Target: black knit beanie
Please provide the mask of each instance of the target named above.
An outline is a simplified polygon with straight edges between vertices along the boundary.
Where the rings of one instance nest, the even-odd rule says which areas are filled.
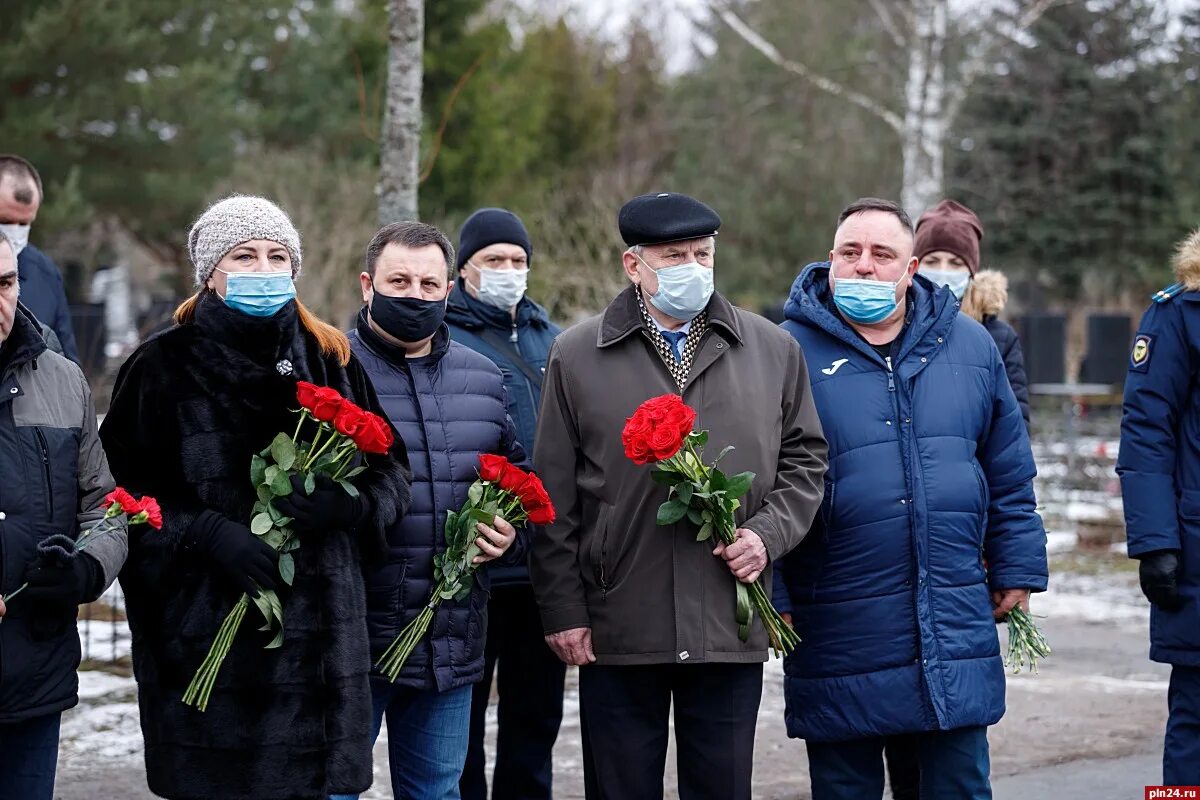
[[[527,260],[532,261],[532,245],[527,231],[519,217],[507,210],[499,208],[484,208],[476,211],[466,220],[459,231],[456,267],[460,268],[480,250],[492,244],[503,243],[518,245],[525,251]]]

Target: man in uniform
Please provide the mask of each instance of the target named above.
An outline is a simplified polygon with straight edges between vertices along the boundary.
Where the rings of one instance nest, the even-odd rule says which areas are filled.
[[[1129,557],[1138,559],[1141,589],[1151,604],[1151,660],[1173,665],[1168,694],[1169,715],[1164,745],[1163,782],[1167,785],[1200,785],[1200,400],[1195,381],[1200,355],[1200,234],[1198,230],[1181,244],[1174,263],[1178,283],[1156,293],[1137,330],[1132,344],[1125,388],[1120,450],[1117,466],[1123,493]]]

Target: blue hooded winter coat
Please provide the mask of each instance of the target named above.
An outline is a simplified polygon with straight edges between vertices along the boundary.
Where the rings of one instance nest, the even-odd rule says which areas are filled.
[[[823,506],[810,533],[784,560],[783,574],[801,644],[785,661],[786,718],[789,736],[816,741],[834,741],[994,724],[1004,713],[1005,679],[989,592],[1013,587],[1044,591],[1048,577],[1044,528],[1037,514],[1032,483],[1035,470],[1027,431],[994,340],[980,324],[961,314],[953,295],[917,275],[908,294],[910,317],[889,364],[832,309],[826,262],[808,266],[793,285],[782,326],[798,340],[810,365],[813,394],[830,447]]]

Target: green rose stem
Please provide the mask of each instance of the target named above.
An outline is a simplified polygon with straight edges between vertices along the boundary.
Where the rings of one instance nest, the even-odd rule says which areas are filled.
[[[405,626],[376,662],[375,667],[391,682],[395,682],[403,666],[427,631],[444,592],[448,587],[446,578],[441,578],[433,591],[430,600],[417,616]],[[525,523],[527,518],[519,497],[515,497],[498,514],[515,528]],[[476,567],[472,562],[479,553],[474,536],[467,536],[468,542],[460,557],[453,560],[461,565],[464,572],[474,571]],[[476,508],[481,508],[496,500],[496,494],[493,490],[493,486],[489,481],[486,485]],[[500,490],[501,500],[508,493]],[[474,531],[474,526],[470,526],[465,530]],[[447,552],[452,552],[456,548],[448,547]]]
[[[738,580],[736,590],[737,598],[735,610],[740,620],[744,618],[744,613],[740,609],[746,599],[757,610],[767,632],[770,644],[776,655],[785,655],[793,650],[800,641],[800,637],[791,626],[786,623],[770,601],[770,597],[760,579],[749,585]],[[684,447],[673,456],[659,463],[668,465],[702,490],[708,490],[709,476],[690,433],[685,439]],[[714,526],[722,542],[728,547],[737,541],[735,524],[726,513],[722,504],[709,505],[709,512],[720,521]],[[739,625],[739,638],[747,639],[752,617]]]
[[[206,710],[213,686],[222,665],[231,648],[233,640],[246,613],[250,600],[248,595],[243,593],[220,627],[215,640],[202,664],[195,674],[183,697],[183,703],[197,708],[202,712]]]
[[[301,469],[302,472],[307,472],[321,455],[336,441],[341,438],[339,434],[331,429],[331,435],[323,445],[318,449],[317,444],[321,437],[321,433],[330,428],[327,424],[322,423],[319,428],[318,432],[311,446],[311,453],[305,464]]]

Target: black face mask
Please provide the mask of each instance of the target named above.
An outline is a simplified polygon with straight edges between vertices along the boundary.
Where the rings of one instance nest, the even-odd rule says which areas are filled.
[[[446,300],[424,300],[419,298],[386,296],[376,291],[370,304],[370,315],[372,320],[384,331],[402,342],[413,343],[422,341],[432,336],[441,325],[446,313]]]

